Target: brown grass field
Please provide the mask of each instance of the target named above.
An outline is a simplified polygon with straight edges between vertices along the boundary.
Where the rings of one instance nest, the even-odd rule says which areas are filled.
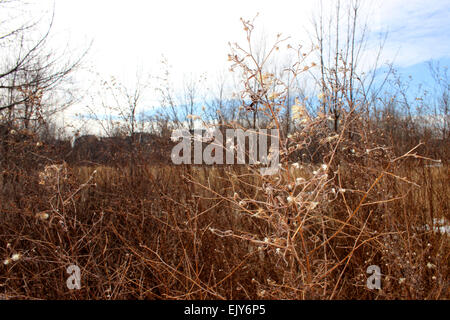
[[[244,166],[224,167],[147,166],[123,167],[57,165],[13,175],[2,175],[0,206],[0,255],[4,260],[0,267],[0,296],[4,299],[449,299],[449,166],[427,167],[413,161],[405,161],[392,169],[376,168],[359,175],[358,163],[341,164],[335,171],[332,184],[320,193],[314,191],[318,185],[307,184],[300,191],[305,205],[298,213],[283,195],[283,189],[266,192],[264,188],[270,180],[271,185],[289,185],[289,175],[298,182],[290,192],[297,193],[304,179],[310,181],[317,166],[292,167],[276,176],[264,177],[254,174],[251,167]],[[81,268],[81,290],[68,290],[66,267],[74,263]],[[380,291],[367,289],[367,268],[371,265],[379,266],[382,274]],[[322,197],[318,199],[307,199],[309,194]]]

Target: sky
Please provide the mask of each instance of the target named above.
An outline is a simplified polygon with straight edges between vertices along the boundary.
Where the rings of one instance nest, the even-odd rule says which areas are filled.
[[[55,0],[56,16],[55,28],[57,32],[80,43],[84,40],[94,40],[91,57],[101,71],[109,72],[124,69],[130,69],[139,65],[150,70],[156,68],[163,53],[177,70],[188,72],[195,70],[208,71],[221,68],[226,65],[229,41],[238,41],[243,39],[240,17],[251,19],[259,12],[256,26],[271,35],[282,33],[299,41],[307,39],[305,28],[310,24],[312,15],[317,12],[319,0],[275,1],[258,0],[234,1],[200,1],[196,0],[184,1],[167,0],[163,1],[121,0]],[[386,49],[389,55],[395,56],[396,63],[401,66],[409,66],[431,58],[438,59],[450,54],[450,23],[448,19],[450,12],[450,2],[446,0],[432,0],[428,1],[416,0],[365,0],[363,7],[370,11],[370,19],[374,22],[373,31],[389,31],[389,41]],[[52,0],[39,0],[43,7],[51,7]],[[331,0],[323,0],[324,8],[330,7]]]
[[[161,59],[163,55],[172,67],[172,75],[175,82],[180,82],[186,74],[199,75],[203,73],[214,74],[228,69],[229,41],[241,43],[245,40],[240,18],[251,19],[258,13],[256,28],[270,40],[278,33],[291,37],[288,43],[309,43],[308,30],[311,26],[312,16],[318,13],[319,0],[274,1],[258,0],[243,0],[212,1],[196,0],[184,1],[166,0],[162,1],[116,0],[34,0],[41,10],[50,10],[55,4],[55,22],[52,32],[54,38],[75,48],[85,47],[92,41],[92,46],[86,61],[87,65],[103,76],[114,75],[124,82],[133,81],[137,70],[151,74],[161,72]],[[427,81],[424,63],[430,59],[448,62],[450,55],[450,25],[448,18],[450,11],[450,0],[363,0],[363,7],[371,22],[370,39],[374,39],[374,45],[379,34],[388,32],[388,38],[383,51],[383,61],[393,62],[399,68]],[[335,1],[323,0],[323,6],[326,10]]]

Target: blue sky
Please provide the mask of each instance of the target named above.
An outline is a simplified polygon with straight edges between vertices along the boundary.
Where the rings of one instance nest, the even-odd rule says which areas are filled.
[[[420,62],[432,59],[448,58],[450,53],[450,24],[449,20],[450,10],[450,1],[441,0],[421,1],[404,1],[394,0],[390,7],[381,10],[383,24],[388,33],[388,43],[386,49],[386,54],[395,57],[395,62],[400,66],[404,67],[414,65]]]
[[[441,67],[450,66],[450,1],[442,0],[420,1],[416,0],[411,1],[395,0],[385,2],[380,11],[382,29],[375,30],[374,34],[380,31],[388,31],[388,39],[384,51],[384,56],[393,63],[404,79],[412,76],[412,85],[416,86],[421,83],[428,88],[432,82],[428,66],[428,61],[432,60],[439,63]]]
[[[413,85],[418,86],[416,85],[422,84],[426,89],[430,89],[433,85],[434,80],[431,76],[428,64],[428,61],[420,62],[416,64],[404,67],[396,67],[401,74],[402,78],[407,79],[410,75],[412,80]],[[439,59],[432,59],[433,63],[438,63],[442,67],[450,67],[450,57],[443,57]]]

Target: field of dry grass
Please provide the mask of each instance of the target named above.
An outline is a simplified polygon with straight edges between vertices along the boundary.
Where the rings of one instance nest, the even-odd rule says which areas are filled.
[[[287,179],[286,170],[277,176],[263,178],[253,174],[251,168],[244,166],[226,167],[140,166],[133,168],[48,166],[47,170],[33,171],[27,176],[16,176],[14,190],[6,191],[6,182],[2,181],[3,195],[0,202],[0,255],[3,260],[0,275],[0,295],[7,299],[314,299],[449,299],[448,269],[449,253],[448,229],[449,213],[449,167],[429,168],[405,162],[380,178],[365,199],[361,201],[383,168],[364,178],[353,174],[352,164],[339,166],[339,187],[329,188],[320,201],[304,198],[308,209],[296,217],[288,202],[277,196],[283,190],[264,191],[265,179]],[[71,263],[81,268],[81,290],[68,290],[66,269]],[[367,267],[378,264],[382,273],[381,290],[367,289]],[[288,168],[294,175],[297,188],[304,181],[310,181],[316,167]],[[304,195],[313,194],[314,185],[304,188]],[[267,205],[269,197],[275,199],[272,211]],[[439,228],[438,223],[447,224],[447,229]]]

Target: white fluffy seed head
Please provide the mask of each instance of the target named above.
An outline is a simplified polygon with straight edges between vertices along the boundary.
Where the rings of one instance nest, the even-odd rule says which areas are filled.
[[[21,254],[17,253],[16,253],[11,256],[11,260],[16,261],[20,260],[21,256]]]

